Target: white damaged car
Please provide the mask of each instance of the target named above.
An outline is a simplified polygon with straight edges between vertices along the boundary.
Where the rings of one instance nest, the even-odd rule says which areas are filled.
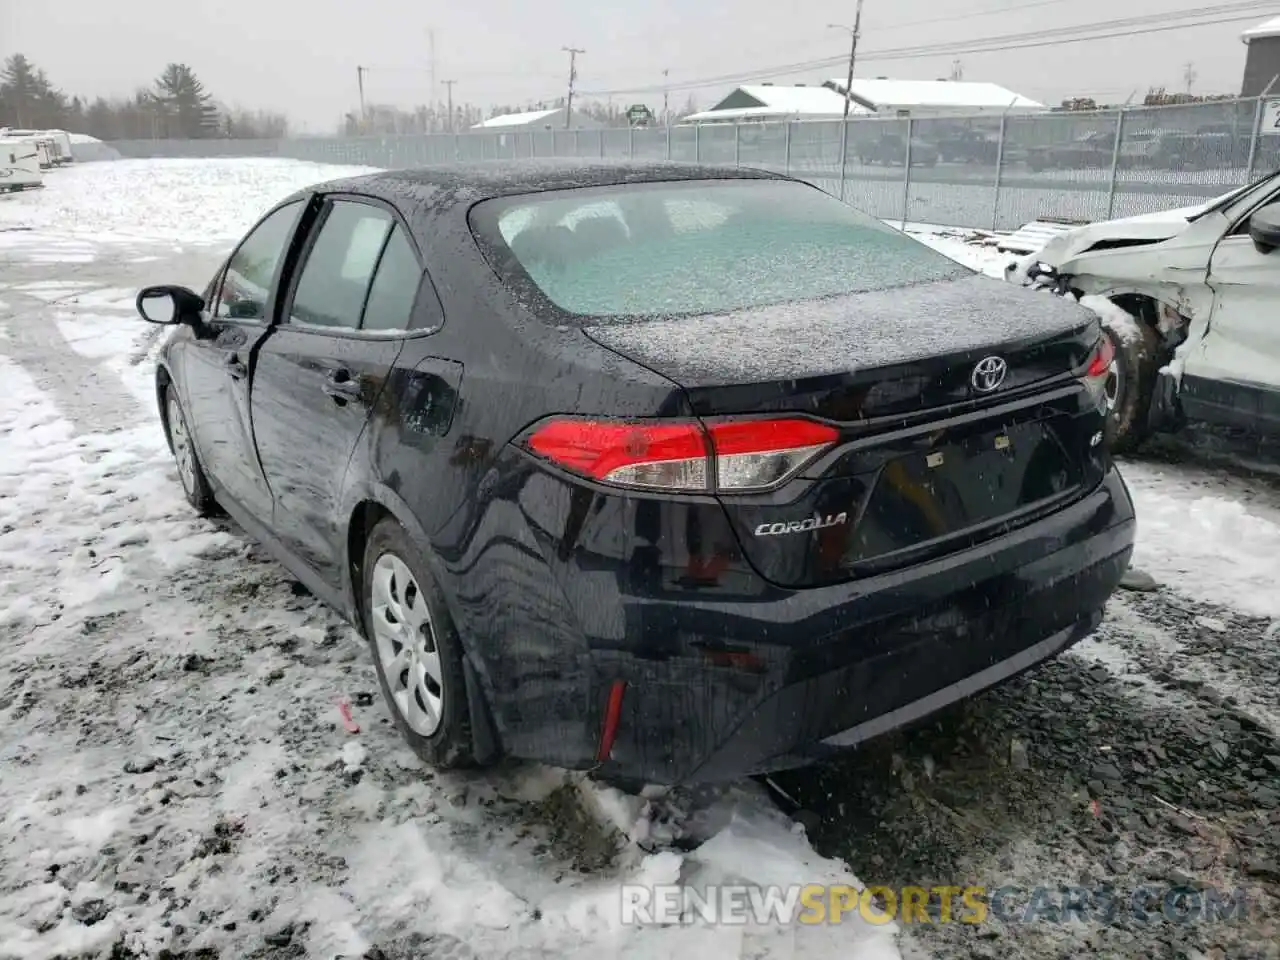
[[[1006,279],[1050,288],[1059,295],[1072,295],[1100,314],[1116,349],[1108,391],[1115,449],[1135,447],[1151,430],[1175,430],[1187,419],[1247,429],[1260,434],[1280,435],[1280,175],[1279,171],[1200,207],[1090,224],[1057,236],[1040,251],[1006,268]]]

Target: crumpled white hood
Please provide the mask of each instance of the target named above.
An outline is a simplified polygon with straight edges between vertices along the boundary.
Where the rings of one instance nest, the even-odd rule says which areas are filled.
[[[1212,201],[1202,205],[1094,223],[1064,233],[1052,239],[1039,253],[1028,259],[1059,267],[1065,262],[1104,240],[1146,240],[1154,242],[1163,241],[1175,236],[1187,228],[1190,218],[1206,208]]]

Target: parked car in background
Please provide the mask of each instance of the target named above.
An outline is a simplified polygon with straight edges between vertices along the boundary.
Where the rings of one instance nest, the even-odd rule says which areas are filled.
[[[898,134],[884,134],[874,139],[859,145],[857,150],[860,161],[864,164],[881,164],[891,166],[904,166],[907,160],[907,138]],[[939,159],[939,152],[936,146],[923,140],[913,137],[910,142],[911,150],[911,166],[935,167]]]
[[[1104,168],[1113,162],[1115,146],[1114,132],[1094,131],[1083,135],[1069,142],[1029,146],[1027,150],[1027,163],[1033,171]]]
[[[1110,344],[1087,309],[983,277],[805,183],[762,171],[682,164],[522,163],[379,173],[307,188],[274,208],[248,233],[204,292],[151,286],[137,297],[144,318],[177,326],[157,365],[157,403],[187,499],[201,514],[222,506],[313,592],[363,630],[394,722],[426,761],[452,767],[513,755],[650,784],[718,780],[816,761],[1020,673],[1092,632],[1129,562],[1134,534],[1133,505],[1102,441]]]
[[[1116,362],[1108,390],[1117,450],[1135,447],[1153,430],[1176,430],[1188,419],[1248,429],[1259,434],[1280,435],[1280,215],[1280,173],[1273,173],[1203,206],[1093,224],[1060,235],[1021,265],[1010,265],[1007,276],[1074,295],[1105,297],[1133,319],[1111,327]]]
[[[1228,170],[1243,168],[1248,162],[1251,137],[1247,134],[1238,137],[1226,132],[1200,130],[1192,132],[1180,131],[1168,131],[1161,140],[1157,165],[1162,169],[1173,171],[1193,171],[1219,169]]]
[[[1000,136],[983,130],[965,129],[961,128],[950,131],[945,135],[936,138],[935,143],[941,161],[989,165],[994,165],[1000,152]]]

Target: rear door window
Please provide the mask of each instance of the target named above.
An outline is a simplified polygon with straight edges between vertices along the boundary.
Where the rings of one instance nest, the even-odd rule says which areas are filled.
[[[365,309],[361,328],[380,332],[403,331],[410,329],[413,307],[422,278],[423,272],[412,247],[402,227],[395,225],[377,266]]]
[[[353,201],[338,200],[333,202],[302,268],[289,311],[289,322],[306,325],[358,329],[375,269],[393,222],[392,215],[380,207]]]

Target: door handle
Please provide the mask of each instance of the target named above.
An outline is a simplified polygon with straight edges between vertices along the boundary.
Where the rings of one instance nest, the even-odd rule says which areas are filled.
[[[362,397],[362,382],[357,378],[353,378],[346,370],[339,370],[329,375],[326,379],[322,388],[325,394],[339,402],[359,401]]]
[[[247,376],[247,368],[237,355],[231,354],[225,358],[225,365],[231,377],[237,380],[242,379]]]

